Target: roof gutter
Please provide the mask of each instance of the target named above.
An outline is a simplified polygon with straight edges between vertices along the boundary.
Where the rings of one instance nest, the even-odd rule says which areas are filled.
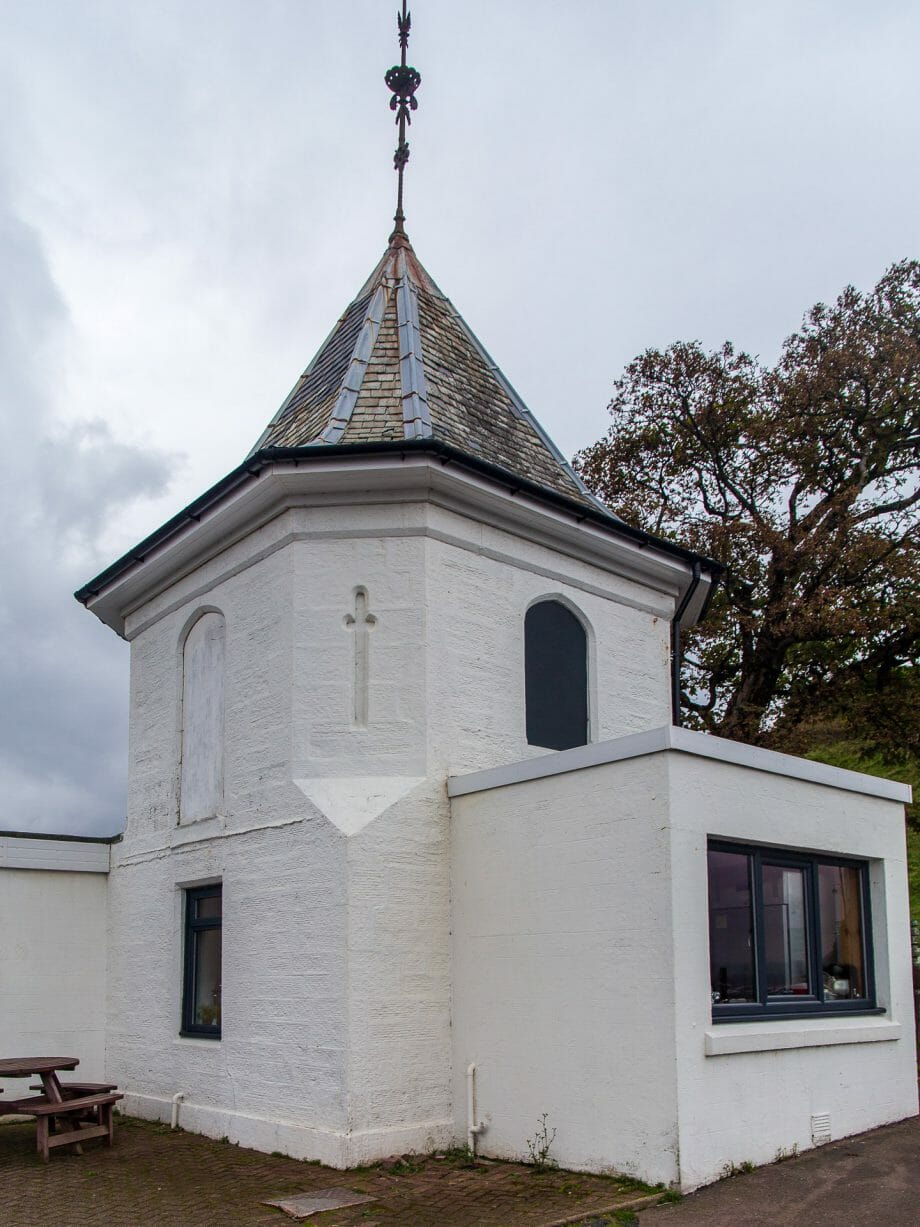
[[[440,440],[422,438],[411,440],[379,441],[360,444],[317,444],[294,447],[271,446],[260,449],[175,516],[75,592],[76,599],[86,605],[112,583],[136,565],[144,562],[149,554],[193,523],[200,521],[207,511],[237,489],[259,478],[264,470],[276,464],[294,464],[373,455],[390,455],[404,458],[409,454],[423,453],[439,457],[443,464],[456,464],[508,488],[512,494],[523,493],[572,515],[579,522],[587,522],[688,563],[700,573],[704,567],[715,584],[725,568],[717,562],[627,524],[616,516],[517,475],[502,467],[472,456]],[[698,578],[680,604],[682,613],[699,582]]]
[[[9,838],[54,841],[64,841],[74,843],[107,844],[111,845],[122,841],[123,833],[121,832],[106,836],[93,836],[64,833],[55,833],[24,830],[24,831],[2,829],[0,833],[0,838]]]

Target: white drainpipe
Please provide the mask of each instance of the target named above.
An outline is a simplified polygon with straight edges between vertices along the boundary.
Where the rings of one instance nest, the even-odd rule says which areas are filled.
[[[476,1067],[475,1063],[470,1063],[466,1071],[467,1083],[468,1146],[472,1154],[476,1154],[476,1138],[484,1129],[483,1122],[476,1123],[475,1102],[475,1079]]]
[[[172,1097],[171,1126],[172,1129],[176,1129],[178,1125],[179,1109],[180,1103],[184,1101],[187,1093],[179,1091]]]

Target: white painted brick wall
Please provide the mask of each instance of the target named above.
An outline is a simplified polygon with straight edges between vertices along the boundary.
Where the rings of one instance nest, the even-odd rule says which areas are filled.
[[[536,597],[559,592],[582,609],[592,629],[597,664],[595,726],[604,735],[650,727],[668,718],[668,598],[586,563],[424,503],[296,508],[237,543],[132,614],[131,776],[128,826],[112,877],[109,1072],[128,1086],[130,1110],[166,1117],[173,1093],[186,1092],[182,1123],[213,1134],[344,1165],[454,1138],[451,1074],[450,824],[445,782],[448,771],[486,766],[538,752],[524,742],[522,627],[526,606]],[[195,830],[176,828],[181,633],[201,606],[220,609],[227,629],[225,814]],[[210,878],[224,879],[223,1037],[219,1042],[178,1039],[181,969],[181,885]],[[367,728],[354,728],[352,704],[353,634],[345,624],[358,586],[365,588],[376,623],[370,635],[370,717]],[[378,792],[391,780],[396,801],[375,816],[342,813],[362,780],[373,778]]]

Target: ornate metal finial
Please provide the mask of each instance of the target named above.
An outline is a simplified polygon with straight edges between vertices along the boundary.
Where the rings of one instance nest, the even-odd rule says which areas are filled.
[[[393,94],[390,100],[390,109],[395,112],[400,135],[394,157],[394,166],[398,175],[397,209],[394,219],[395,225],[391,241],[397,236],[405,236],[403,204],[403,181],[405,166],[409,159],[409,145],[406,139],[406,125],[411,123],[411,112],[417,109],[418,104],[415,93],[421,82],[421,76],[415,68],[407,65],[407,49],[411,28],[411,15],[407,10],[407,0],[403,0],[402,13],[397,13],[397,20],[402,63],[389,69],[385,75],[386,84]]]

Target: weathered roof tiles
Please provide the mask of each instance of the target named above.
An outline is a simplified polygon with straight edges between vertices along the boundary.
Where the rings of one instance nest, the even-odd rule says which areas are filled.
[[[514,391],[483,347],[419,262],[405,236],[397,234],[356,299],[349,306],[252,451],[271,446],[292,447],[325,443],[360,446],[369,442],[434,438],[528,480],[606,511],[590,493]]]

